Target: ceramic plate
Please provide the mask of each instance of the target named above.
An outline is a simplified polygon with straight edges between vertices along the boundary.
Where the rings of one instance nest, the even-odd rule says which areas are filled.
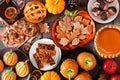
[[[29,68],[31,70],[31,65],[28,56],[25,54],[20,50],[15,48],[4,48],[4,49],[0,49],[0,59],[3,59],[3,56],[5,52],[10,51],[10,49],[12,49],[15,52],[17,53],[18,56],[18,63],[19,61],[25,61],[28,60]],[[31,74],[30,73],[25,77],[22,78],[21,77],[17,76],[17,79],[16,80],[29,80],[30,79],[30,76]],[[4,64],[5,66],[4,70],[2,72],[0,72],[0,76],[1,76],[2,73],[5,69],[11,69],[12,68],[15,73],[15,65],[14,66],[8,66]],[[1,77],[0,77],[0,80],[1,80]],[[2,61],[3,61],[3,60]],[[31,71],[30,71],[31,72]]]
[[[114,20],[117,16],[119,12],[119,4],[118,0],[114,0],[114,2],[109,4],[109,8],[111,6],[115,6],[117,10],[116,14],[112,16],[111,16],[106,20],[105,21],[97,17],[92,14],[92,10],[94,7],[94,5],[93,4],[97,1],[95,0],[89,0],[88,5],[88,10],[89,14],[93,19],[94,20],[99,23],[108,23]]]
[[[56,55],[51,57],[54,59],[55,63],[55,64],[51,66],[51,65],[44,63],[43,62],[44,67],[39,70],[47,71],[45,70],[50,70],[56,67],[60,61],[61,57],[61,52],[60,48],[57,47],[51,39],[39,39],[41,40],[37,40],[31,47],[29,52],[29,56],[32,64],[33,64],[34,67],[38,68],[37,64],[34,58],[33,59],[33,54],[35,54],[36,50],[37,46],[38,48],[38,43],[47,44],[54,44],[55,46]]]

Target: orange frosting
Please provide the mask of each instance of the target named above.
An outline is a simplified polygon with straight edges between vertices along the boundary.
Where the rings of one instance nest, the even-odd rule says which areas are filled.
[[[101,31],[100,32],[98,35],[97,40],[97,46],[99,51],[103,53],[112,54],[114,54],[120,52],[120,31],[118,29],[110,28],[106,28]]]

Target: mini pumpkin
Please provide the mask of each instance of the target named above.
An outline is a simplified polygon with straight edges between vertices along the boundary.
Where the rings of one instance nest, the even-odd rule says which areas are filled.
[[[65,8],[65,1],[63,0],[46,0],[46,4],[45,5],[49,13],[51,13],[55,15],[58,14],[62,13]]]
[[[4,65],[1,59],[0,60],[0,71],[2,71],[4,67]]]
[[[45,74],[41,76],[41,80],[61,80],[61,79],[57,72],[53,71],[48,71],[44,73]]]
[[[16,80],[16,75],[14,71],[8,69],[8,70],[3,71],[1,78],[3,80]]]
[[[6,65],[12,66],[16,64],[18,60],[18,56],[17,56],[16,52],[13,52],[12,49],[11,50],[5,53],[3,57],[3,61],[4,61]]]
[[[20,77],[24,77],[28,75],[29,71],[29,69],[27,61],[23,62],[24,61],[21,61],[17,63],[15,67],[17,75]]]

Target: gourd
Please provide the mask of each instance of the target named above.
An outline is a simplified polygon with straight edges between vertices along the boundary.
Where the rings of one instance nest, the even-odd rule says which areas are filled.
[[[15,67],[17,75],[20,77],[24,77],[28,75],[29,71],[29,69],[27,61],[23,62],[24,61],[21,61],[17,63]]]
[[[11,50],[5,53],[3,57],[3,61],[4,61],[6,65],[12,66],[16,64],[18,60],[18,56],[17,56],[16,52],[13,52],[12,49]]]
[[[16,80],[16,75],[14,71],[11,70],[13,69],[9,69],[4,71],[3,72],[1,78],[3,80]]]
[[[53,71],[49,71],[45,72],[41,77],[41,80],[61,80],[60,77],[57,72]]]
[[[65,8],[65,1],[63,0],[46,0],[46,4],[45,5],[49,13],[51,13],[55,15],[58,14],[62,13]]]
[[[4,65],[1,59],[0,60],[0,71],[2,71],[4,67]]]

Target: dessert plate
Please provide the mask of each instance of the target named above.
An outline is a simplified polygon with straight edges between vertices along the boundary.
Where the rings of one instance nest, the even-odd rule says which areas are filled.
[[[28,56],[21,51],[21,50],[15,48],[3,48],[5,49],[0,49],[0,59],[2,59],[4,54],[6,52],[11,50],[9,49],[11,49],[15,52],[17,53],[18,57],[18,63],[20,61],[24,61],[28,60],[29,68],[31,70],[31,66]],[[31,75],[31,73],[29,73],[26,77],[20,78],[22,77],[17,76],[17,80],[29,80]],[[12,68],[14,72],[15,70],[15,66],[8,66],[4,64],[5,66],[3,71],[6,69],[11,69]],[[3,72],[0,72],[0,77],[2,73]],[[1,80],[1,76],[0,79]],[[4,60],[2,60],[2,61],[3,61]],[[30,72],[31,72],[32,71],[30,71]]]
[[[97,16],[97,17],[92,14],[92,8],[96,7],[93,5],[96,0],[89,0],[87,8],[88,10],[89,15],[94,19],[92,20],[94,20],[99,23],[108,23],[114,20],[117,16],[119,12],[119,4],[118,0],[113,0],[115,1],[111,3],[110,2],[109,7],[111,6],[114,6],[117,10],[116,14],[112,16],[111,16],[106,20],[105,21],[101,19]]]
[[[61,51],[59,47],[57,47],[51,39],[44,39],[46,38],[38,40],[31,46],[29,53],[29,56],[30,60],[34,67],[38,68],[37,64],[33,56],[33,54],[35,54],[37,46],[38,48],[38,43],[47,44],[54,44],[55,46],[56,55],[54,56],[52,56],[52,57],[55,62],[55,64],[51,66],[51,65],[43,63],[44,67],[39,70],[47,71],[45,70],[50,70],[56,67],[60,61],[61,59]]]

